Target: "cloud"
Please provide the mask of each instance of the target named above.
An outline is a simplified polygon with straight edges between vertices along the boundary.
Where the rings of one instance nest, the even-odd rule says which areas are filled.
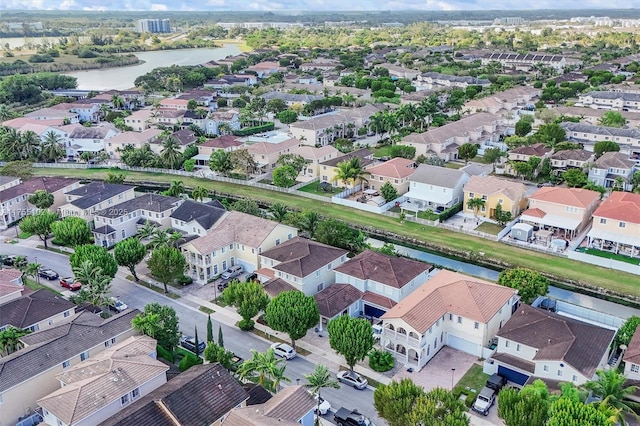
[[[154,11],[167,11],[168,9],[167,5],[154,3],[155,4],[151,4],[151,10]]]

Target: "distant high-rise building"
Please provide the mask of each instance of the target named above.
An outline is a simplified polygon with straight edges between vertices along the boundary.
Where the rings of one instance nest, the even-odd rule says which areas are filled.
[[[171,28],[170,19],[141,19],[137,21],[137,31],[143,33],[147,32],[154,33],[171,33]]]
[[[524,19],[520,17],[504,17],[500,18],[496,18],[494,21],[494,25],[521,25],[525,23]]]

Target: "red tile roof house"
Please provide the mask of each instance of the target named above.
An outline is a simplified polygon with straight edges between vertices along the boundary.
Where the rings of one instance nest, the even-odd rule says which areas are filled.
[[[599,249],[634,257],[640,257],[640,194],[614,191],[608,197],[593,214],[593,221],[592,228],[587,235],[588,239],[588,246]]]
[[[409,189],[409,182],[416,169],[416,164],[413,160],[397,157],[387,161],[370,166],[365,170],[371,174],[367,178],[371,190],[379,190],[385,183],[389,182],[396,190],[399,196],[405,194]]]
[[[442,347],[447,346],[476,356],[480,358],[485,356],[496,334],[511,316],[514,307],[519,301],[516,290],[482,280],[446,270],[441,270],[383,315],[383,329],[381,344],[385,350],[393,354],[397,361],[411,367],[420,369],[426,365]]]

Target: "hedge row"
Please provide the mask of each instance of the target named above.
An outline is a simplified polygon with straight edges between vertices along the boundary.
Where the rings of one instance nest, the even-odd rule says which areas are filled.
[[[463,210],[463,204],[464,203],[460,202],[445,210],[443,212],[439,214],[439,221],[442,223],[459,212]]]
[[[262,125],[250,127],[246,127],[239,130],[234,130],[233,133],[236,136],[246,136],[251,135],[262,132],[274,130],[274,122],[269,122]]]

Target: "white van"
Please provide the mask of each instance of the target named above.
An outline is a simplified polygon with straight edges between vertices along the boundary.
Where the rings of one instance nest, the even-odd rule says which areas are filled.
[[[242,274],[244,271],[243,267],[240,265],[236,265],[231,267],[226,270],[221,274],[221,278],[226,280],[234,278]]]

